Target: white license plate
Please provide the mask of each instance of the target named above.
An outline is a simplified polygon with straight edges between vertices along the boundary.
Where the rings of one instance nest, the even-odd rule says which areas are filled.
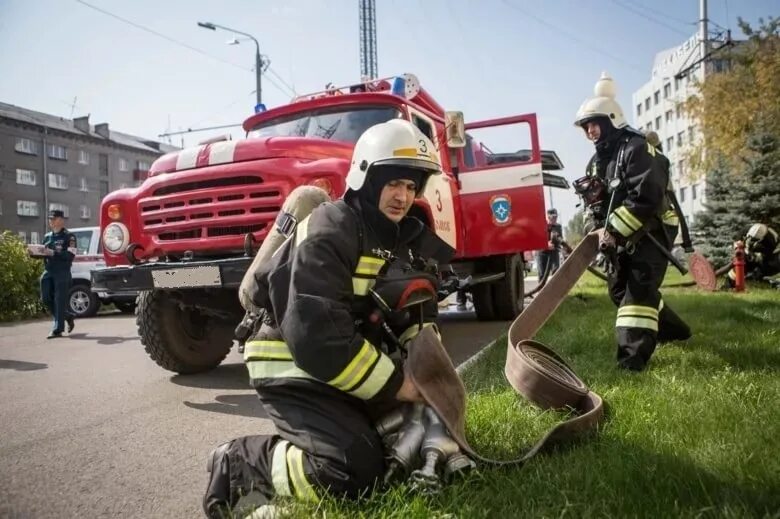
[[[168,270],[158,270],[152,271],[152,275],[154,287],[159,288],[202,287],[221,286],[221,277],[219,267],[215,266],[200,266],[198,267],[184,268]]]

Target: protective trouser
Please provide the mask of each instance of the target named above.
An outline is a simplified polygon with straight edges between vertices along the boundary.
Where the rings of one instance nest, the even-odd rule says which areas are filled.
[[[560,267],[560,250],[546,250],[537,252],[537,274],[540,278],[544,275],[546,270],[550,268],[550,276]]]
[[[277,428],[278,434],[240,437],[229,443],[220,458],[215,460],[210,481],[204,499],[204,509],[209,517],[221,517],[222,510],[232,508],[241,496],[257,489],[267,500],[277,496],[290,496],[303,500],[317,500],[324,492],[354,498],[372,487],[384,472],[383,448],[380,437],[372,425],[373,421],[364,402],[328,386],[314,381],[291,379],[278,379],[265,384],[257,389],[263,406]]]
[[[668,260],[648,239],[637,242],[633,255],[622,251],[617,258],[616,272],[608,279],[610,297],[618,307],[616,323],[617,353],[617,362],[620,367],[637,371],[643,370],[654,352],[657,341],[683,340],[690,337],[690,329],[662,299],[659,289],[666,272]]]
[[[45,271],[40,280],[41,297],[44,304],[53,316],[53,333],[62,333],[65,329],[65,323],[68,318],[72,317],[68,309],[68,294],[71,287],[72,279],[70,272],[59,273],[54,275]]]

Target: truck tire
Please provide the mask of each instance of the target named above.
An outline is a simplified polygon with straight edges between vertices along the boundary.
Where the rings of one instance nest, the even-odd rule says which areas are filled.
[[[75,318],[81,318],[94,316],[98,312],[101,303],[97,295],[92,291],[88,282],[84,281],[74,281],[68,293],[68,310]]]
[[[141,342],[149,356],[162,368],[180,374],[193,374],[210,370],[218,366],[232,348],[232,329],[208,316],[202,314],[196,310],[184,309],[164,290],[141,291],[137,300],[137,313],[136,322]]]
[[[495,319],[495,311],[493,302],[492,283],[483,283],[475,285],[471,290],[474,309],[476,316],[479,321],[491,321]],[[481,260],[477,261],[476,265],[475,274],[491,273],[491,267],[489,257]]]
[[[524,305],[524,262],[522,254],[511,254],[493,259],[494,268],[496,272],[504,271],[505,277],[491,285],[493,300],[493,307],[495,311],[495,318],[499,320],[513,320],[522,312]]]

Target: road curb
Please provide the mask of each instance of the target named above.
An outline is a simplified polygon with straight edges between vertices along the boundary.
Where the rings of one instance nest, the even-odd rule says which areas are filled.
[[[474,364],[491,348],[495,345],[498,339],[495,339],[483,347],[456,367],[456,371],[458,375],[462,375],[464,371]]]

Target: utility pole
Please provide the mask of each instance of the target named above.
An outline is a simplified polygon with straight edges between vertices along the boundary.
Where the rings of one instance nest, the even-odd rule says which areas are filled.
[[[376,11],[375,0],[359,0],[359,22],[360,44],[360,56],[361,78],[372,80],[378,77],[377,43],[376,34]]]
[[[263,70],[263,60],[259,48],[259,43],[255,37],[247,33],[223,26],[209,22],[197,22],[198,26],[207,29],[215,31],[220,29],[247,37],[253,41],[256,47],[255,60],[256,84],[256,100],[258,106],[262,103],[262,98],[261,77]]]
[[[705,60],[708,55],[709,48],[708,41],[709,40],[708,33],[707,0],[700,0],[700,17],[699,24],[700,54],[700,58],[702,61],[702,68],[706,67],[706,63]]]

